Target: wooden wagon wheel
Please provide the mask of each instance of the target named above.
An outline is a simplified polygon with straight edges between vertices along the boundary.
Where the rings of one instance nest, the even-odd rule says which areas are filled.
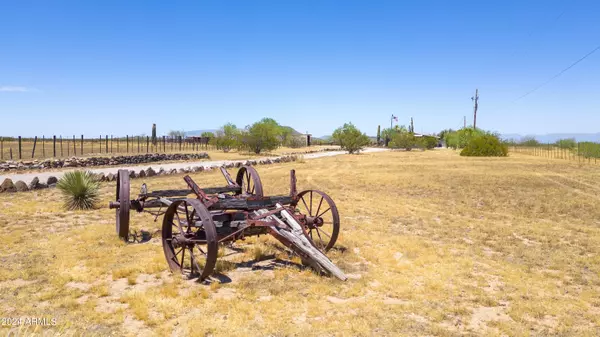
[[[324,192],[317,190],[306,190],[299,193],[296,202],[291,205],[295,207],[295,211],[305,216],[305,220],[303,224],[309,236],[312,240],[317,248],[325,252],[331,249],[334,245],[339,235],[340,223],[339,214],[336,206],[333,200]]]
[[[201,281],[207,278],[213,271],[216,264],[218,245],[216,227],[207,208],[198,199],[186,199],[173,202],[167,209],[163,219],[162,236],[163,250],[171,271],[179,271],[189,278],[198,276]]]
[[[129,170],[119,170],[117,174],[116,195],[116,199],[119,203],[119,207],[116,210],[116,229],[118,236],[127,242],[129,233],[130,211],[130,185]]]
[[[263,197],[263,189],[261,180],[257,171],[251,166],[242,166],[237,173],[236,182],[242,188],[241,192],[235,195],[243,194],[241,195],[253,196],[261,198]]]

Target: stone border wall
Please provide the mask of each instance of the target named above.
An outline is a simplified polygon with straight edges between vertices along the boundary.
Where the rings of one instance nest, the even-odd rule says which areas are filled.
[[[73,157],[65,159],[54,159],[23,161],[12,161],[0,162],[0,171],[23,170],[32,170],[36,169],[40,170],[54,168],[85,167],[126,165],[149,163],[163,161],[181,161],[203,159],[209,159],[209,154],[204,153],[184,154],[146,154],[126,156],[96,157],[90,157],[86,158],[78,157]]]
[[[14,183],[11,179],[7,178],[0,186],[0,193],[23,192],[32,190],[36,190],[55,187],[58,181],[56,177],[50,176],[46,182],[42,182],[36,177],[28,184],[22,181],[18,181]],[[166,175],[185,174],[206,171],[211,171],[219,168],[219,166],[214,165],[209,167],[199,166],[190,167],[179,169],[164,170],[162,167],[157,171],[151,168],[138,171],[130,170],[129,175],[132,179]],[[296,161],[299,158],[295,155],[290,155],[272,159],[250,160],[244,161],[230,162],[222,166],[226,168],[238,168],[245,165],[268,165],[276,163],[283,163]],[[116,174],[111,173],[107,174],[101,173],[96,175],[99,181],[106,182],[116,181]]]

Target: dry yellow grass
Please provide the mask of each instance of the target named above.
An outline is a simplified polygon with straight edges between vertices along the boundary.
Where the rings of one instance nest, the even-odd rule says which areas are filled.
[[[54,332],[76,331],[88,334],[236,336],[257,335],[340,335],[344,336],[397,335],[600,335],[600,211],[597,200],[600,189],[598,167],[563,161],[517,155],[506,158],[462,158],[452,151],[423,152],[394,152],[339,156],[258,168],[267,194],[287,194],[289,169],[296,168],[300,189],[317,188],[331,194],[340,209],[342,229],[336,250],[328,254],[351,278],[346,282],[320,276],[300,267],[298,258],[290,258],[273,239],[261,237],[235,243],[243,252],[222,268],[231,282],[203,285],[168,273],[158,236],[147,243],[126,245],[117,240],[114,230],[114,212],[105,208],[90,212],[62,212],[56,189],[0,196],[0,311],[5,316],[38,316],[58,318]],[[147,179],[150,190],[185,187],[180,175]],[[148,214],[132,214],[132,229],[159,229]],[[201,186],[223,185],[223,178],[216,172],[192,175]],[[102,186],[103,206],[114,196],[115,183]]]

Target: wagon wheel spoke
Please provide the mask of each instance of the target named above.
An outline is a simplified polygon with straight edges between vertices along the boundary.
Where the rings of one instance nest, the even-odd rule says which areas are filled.
[[[316,215],[316,217],[320,217],[327,213],[327,212],[331,210],[331,208],[328,208],[320,214]]]
[[[311,189],[310,194],[310,204],[309,202],[310,206],[309,213],[312,217],[312,213],[313,199],[313,192]]]
[[[184,268],[185,252],[185,248],[183,248],[182,251],[181,261],[180,265],[180,269],[183,273]]]
[[[306,206],[306,210],[309,210],[309,208],[305,201],[303,197],[301,197],[302,203],[303,201],[305,208]],[[309,211],[309,215],[312,216],[312,213],[311,215]]]
[[[321,238],[320,233],[324,234],[331,239],[331,235],[324,230],[322,229],[316,228],[317,232],[317,233],[319,236],[319,238]]]
[[[318,215],[324,198],[322,196],[318,206],[316,212],[314,213]]]

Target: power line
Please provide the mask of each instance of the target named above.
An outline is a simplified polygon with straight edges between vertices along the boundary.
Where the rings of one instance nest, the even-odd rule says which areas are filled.
[[[599,45],[591,51],[567,67],[562,70],[558,73],[545,82],[536,87],[523,95],[519,97],[515,100],[512,102],[514,103],[525,97],[526,97],[544,86],[548,84],[572,68],[576,65],[584,60],[593,54],[600,49],[600,45]]]

